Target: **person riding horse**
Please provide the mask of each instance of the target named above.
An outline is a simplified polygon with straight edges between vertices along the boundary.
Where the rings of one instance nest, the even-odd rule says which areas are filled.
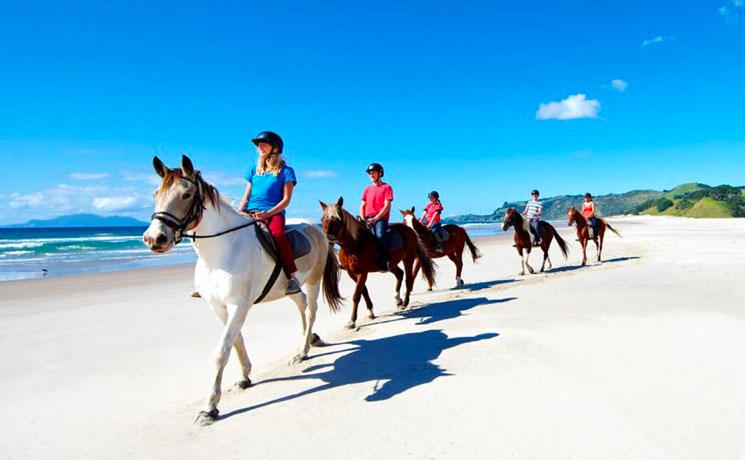
[[[424,211],[420,220],[429,229],[433,236],[435,241],[435,249],[438,253],[443,251],[441,233],[442,224],[441,223],[441,214],[443,210],[443,207],[439,199],[439,193],[436,191],[431,191],[428,195],[429,203],[425,206]]]
[[[390,253],[386,239],[391,207],[391,203],[393,200],[393,191],[390,185],[382,181],[384,174],[384,169],[382,165],[378,163],[371,163],[366,170],[372,184],[366,187],[362,195],[360,210],[360,215],[373,230],[376,237],[379,243],[379,254],[378,263],[381,271],[389,271],[388,264],[390,260]]]
[[[269,131],[265,131],[258,134],[251,142],[257,147],[258,159],[256,166],[250,168],[245,175],[247,182],[245,192],[240,202],[239,211],[251,214],[255,219],[266,222],[277,247],[284,272],[288,280],[286,294],[291,295],[300,292],[300,284],[295,276],[297,269],[294,259],[291,245],[285,233],[285,209],[289,206],[294,188],[297,183],[296,176],[293,168],[289,167],[282,158],[284,144],[282,138],[276,133]]]
[[[598,231],[598,220],[596,216],[596,210],[595,203],[593,200],[592,196],[589,192],[584,195],[585,200],[582,206],[582,216],[586,219],[588,224],[592,227],[594,234],[597,235]]]
[[[534,236],[533,246],[540,246],[541,238],[539,225],[541,220],[542,212],[542,204],[539,200],[539,191],[535,189],[531,192],[532,199],[527,202],[525,209],[521,214],[529,220],[530,229]]]

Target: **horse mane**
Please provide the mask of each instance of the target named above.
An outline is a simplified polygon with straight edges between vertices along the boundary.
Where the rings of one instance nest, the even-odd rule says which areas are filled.
[[[412,214],[412,221],[415,232],[419,235],[420,239],[423,237],[427,236],[428,232],[427,228],[416,216]]]
[[[357,239],[360,233],[364,229],[366,229],[361,222],[350,213],[343,208],[339,208],[342,214],[342,220],[344,224],[346,232],[355,240]]]
[[[202,178],[201,171],[195,171],[193,179],[200,187],[205,198],[213,207],[218,208],[221,201],[221,197],[219,192],[213,185],[208,183]],[[176,168],[167,171],[156,193],[159,195],[171,187],[181,179],[186,177],[180,168]]]

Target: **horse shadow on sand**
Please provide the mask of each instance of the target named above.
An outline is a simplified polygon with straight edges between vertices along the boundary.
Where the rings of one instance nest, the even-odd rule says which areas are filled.
[[[375,339],[362,339],[343,342],[333,345],[344,345],[349,347],[338,352],[348,352],[331,363],[313,365],[303,370],[303,375],[273,378],[260,382],[262,385],[267,383],[306,380],[318,380],[320,384],[312,388],[236,410],[219,417],[224,419],[280,403],[293,400],[316,393],[344,386],[365,383],[372,383],[372,392],[363,398],[369,402],[384,401],[415,387],[429,383],[440,377],[454,375],[432,362],[439,357],[443,351],[454,347],[497,337],[498,333],[486,333],[468,337],[449,337],[441,330],[427,330],[420,332],[403,334]]]
[[[418,325],[427,325],[437,322],[456,318],[463,315],[467,311],[476,307],[507,302],[516,299],[516,297],[510,297],[495,299],[488,299],[484,297],[477,298],[465,298],[440,302],[429,304],[424,307],[405,311],[396,314],[408,319],[419,319]]]
[[[599,262],[592,260],[588,255],[588,265],[584,266],[580,264],[574,265],[568,265],[560,267],[553,268],[545,271],[548,273],[556,273],[573,271],[591,267],[597,265],[609,264],[623,262],[640,259],[640,256],[630,256],[611,258],[613,259],[602,260]]]

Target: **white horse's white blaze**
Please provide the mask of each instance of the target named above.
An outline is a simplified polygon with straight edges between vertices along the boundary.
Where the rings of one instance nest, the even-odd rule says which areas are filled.
[[[215,377],[203,411],[208,415],[200,414],[201,422],[208,423],[214,420],[221,395],[222,375],[232,347],[236,351],[244,380],[238,384],[248,386],[251,367],[241,330],[248,312],[265,287],[275,266],[275,262],[258,241],[254,227],[250,226],[215,238],[193,240],[193,247],[198,256],[195,271],[194,284],[201,295],[209,304],[224,328],[214,355]],[[310,240],[311,252],[295,261],[298,269],[296,277],[308,292],[289,296],[296,304],[300,313],[303,336],[295,360],[306,358],[309,350],[318,304],[318,298],[326,264],[330,253],[327,239],[321,230],[310,224],[300,224],[298,229]],[[246,224],[248,220],[229,205],[219,200],[215,205],[207,201],[199,224],[188,232],[197,235],[211,235]],[[184,216],[189,204],[184,205],[184,193],[190,189],[186,180],[180,180],[169,188],[160,192],[156,199],[156,212],[166,211],[176,216]],[[173,248],[175,235],[172,229],[158,220],[153,220],[144,234],[145,241],[154,251],[165,252]],[[261,303],[285,297],[286,279],[281,275]],[[166,239],[163,245],[155,243]]]

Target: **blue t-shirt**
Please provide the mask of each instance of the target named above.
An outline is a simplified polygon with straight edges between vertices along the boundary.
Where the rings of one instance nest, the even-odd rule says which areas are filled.
[[[271,173],[260,175],[256,173],[255,166],[248,170],[245,176],[246,180],[252,184],[250,197],[245,210],[252,211],[267,211],[273,208],[283,199],[284,193],[284,184],[290,182],[296,185],[297,183],[294,169],[288,166],[284,166],[276,176]]]

